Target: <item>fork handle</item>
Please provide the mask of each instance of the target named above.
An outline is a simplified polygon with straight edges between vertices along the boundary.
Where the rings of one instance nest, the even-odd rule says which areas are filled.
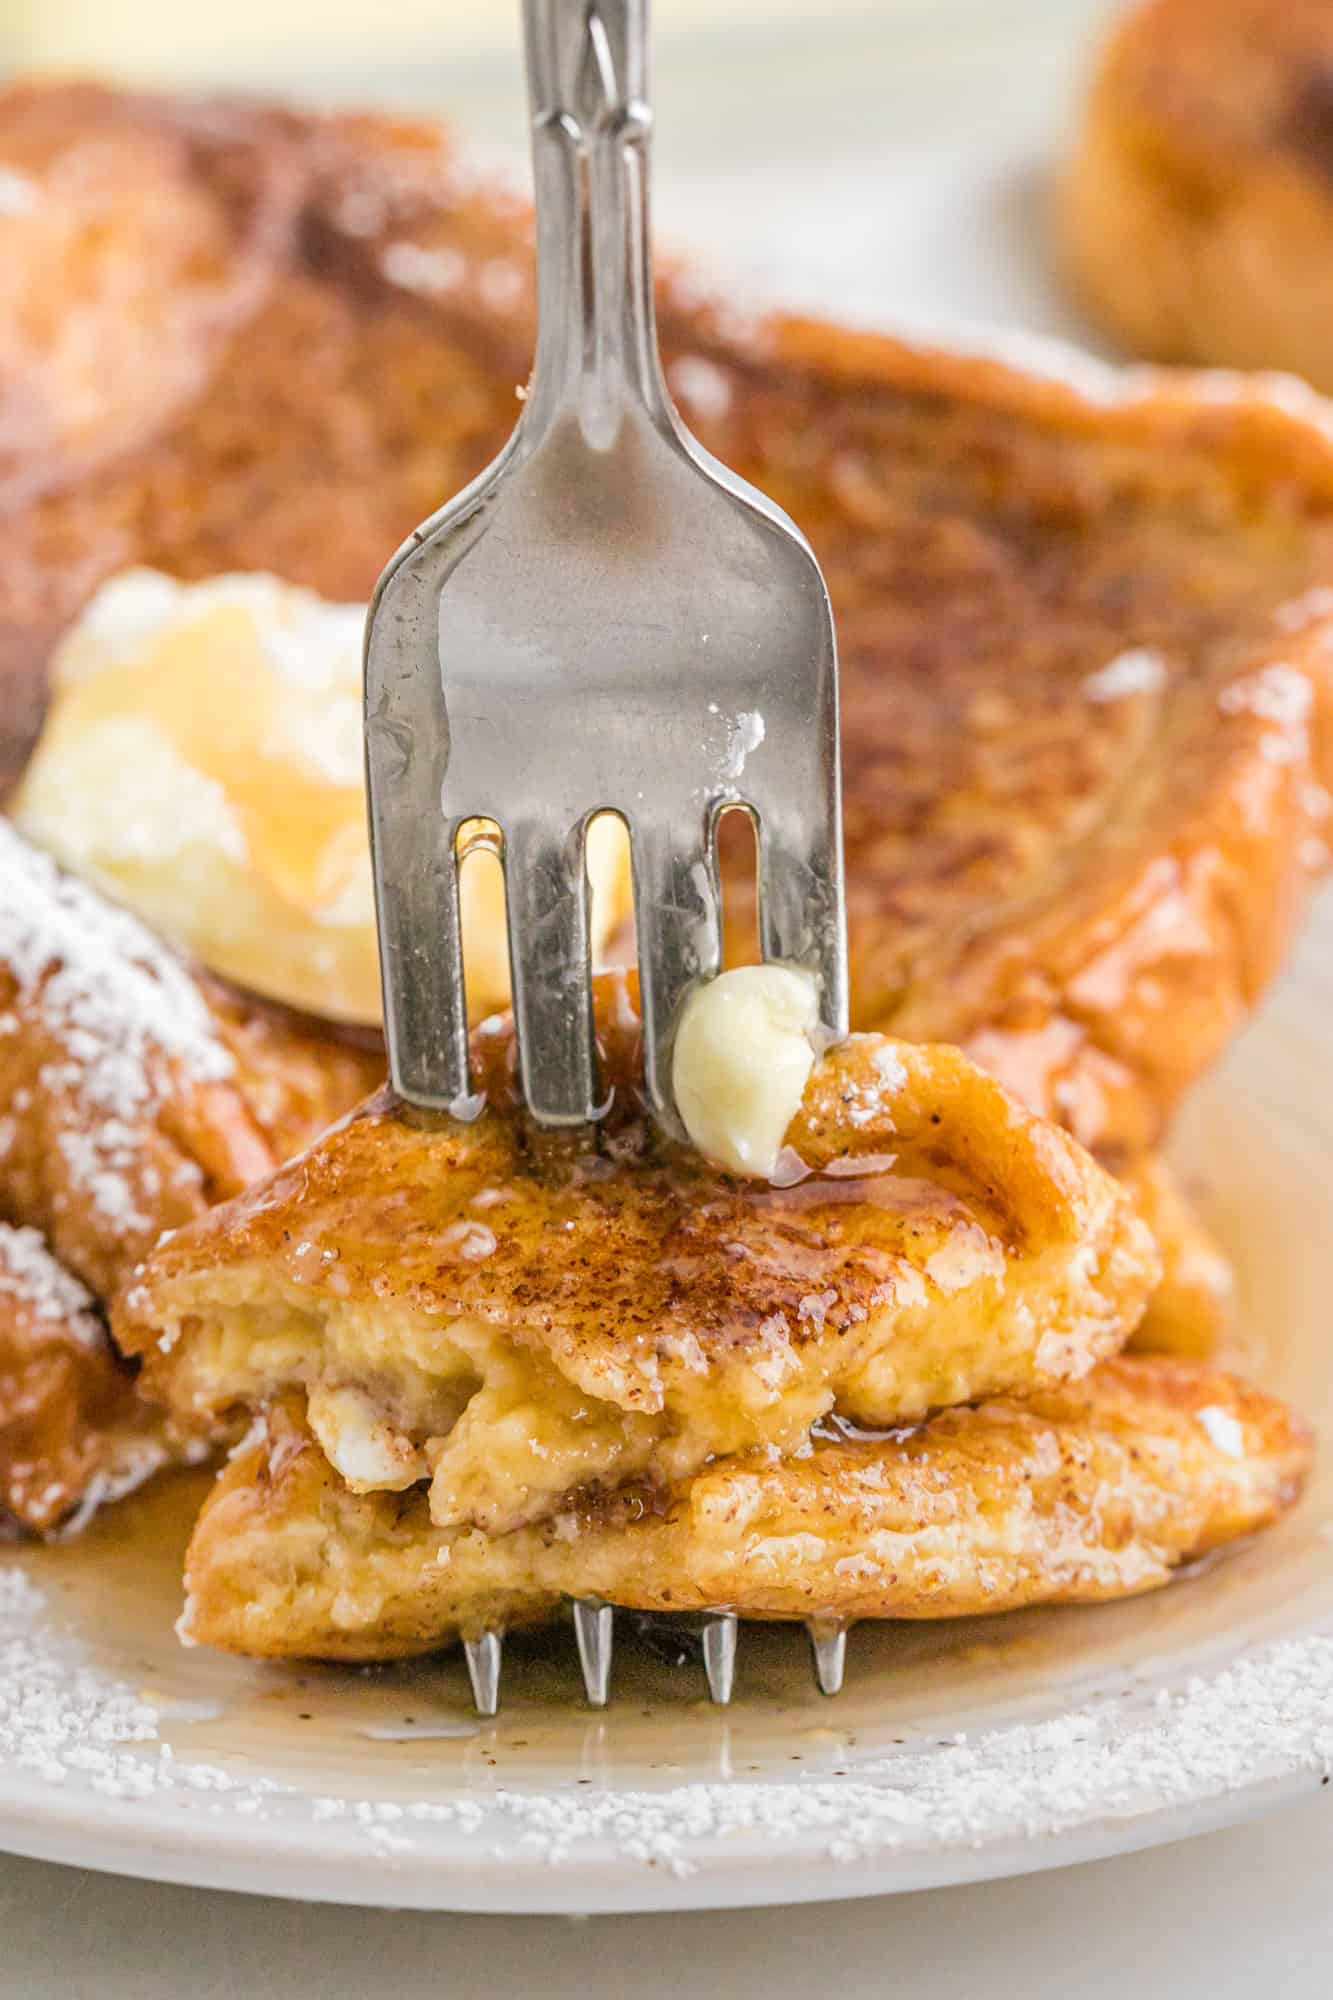
[[[660,423],[668,407],[657,350],[648,210],[648,160],[652,115],[648,100],[648,0],[524,0],[525,44],[533,133],[539,323],[534,379],[522,423],[533,437],[569,414],[575,416],[587,446],[603,452],[615,443],[626,408],[636,404]]]

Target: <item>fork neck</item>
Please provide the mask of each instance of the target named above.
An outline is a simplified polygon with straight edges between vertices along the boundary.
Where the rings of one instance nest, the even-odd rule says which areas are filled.
[[[655,422],[669,421],[669,403],[661,373],[654,314],[648,204],[649,145],[652,117],[648,101],[648,0],[524,0],[527,70],[533,129],[539,324],[535,369],[521,428],[535,439],[564,417],[574,416],[588,448],[606,452],[615,442],[628,409],[644,408]]]

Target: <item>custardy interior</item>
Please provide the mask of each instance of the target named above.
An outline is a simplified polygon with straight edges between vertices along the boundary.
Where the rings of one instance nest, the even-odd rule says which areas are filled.
[[[1274,1523],[1298,1498],[1310,1459],[1310,1436],[1275,1399],[1208,1368],[1149,1358],[1104,1362],[1080,1382],[957,1410],[877,1438],[848,1437],[830,1423],[800,1456],[774,1463],[761,1454],[722,1460],[674,1486],[578,1496],[551,1519],[495,1537],[477,1528],[440,1531],[420,1492],[353,1494],[331,1473],[291,1406],[270,1409],[206,1502],[186,1559],[188,1638],[259,1656],[389,1658],[551,1615],[562,1596],[591,1597],[645,1610],[691,1612],[728,1604],[748,1618],[931,1618],[1007,1610],[1034,1603],[1098,1602],[1160,1587],[1180,1564]]]
[[[414,1120],[381,1097],[290,1166],[163,1244],[135,1278],[115,1320],[121,1342],[145,1356],[145,1386],[195,1423],[303,1390],[312,1426],[351,1486],[397,1488],[429,1477],[436,1524],[479,1523],[496,1532],[545,1515],[572,1489],[686,1475],[708,1459],[759,1447],[790,1454],[830,1408],[876,1426],[917,1419],[931,1409],[1080,1374],[1125,1341],[1157,1277],[1156,1250],[1124,1191],[1064,1134],[1032,1116],[958,1052],[857,1036],[818,1063],[789,1134],[786,1187],[731,1178],[656,1131],[635,1099],[642,1056],[631,980],[606,974],[596,984],[600,1055],[614,1107],[604,1126],[573,1137],[540,1133],[514,1099],[512,1027],[499,1019],[474,1035],[474,1065],[488,1108],[473,1124]]]

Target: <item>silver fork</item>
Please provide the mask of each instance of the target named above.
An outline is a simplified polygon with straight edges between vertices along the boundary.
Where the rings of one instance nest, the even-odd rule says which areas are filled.
[[[539,326],[534,373],[514,434],[490,468],[412,534],[380,577],[366,630],[366,752],[386,1034],[393,1086],[411,1104],[468,1115],[471,1100],[458,868],[474,840],[497,841],[505,871],[510,964],[522,1086],[532,1116],[553,1127],[594,1120],[602,1109],[593,1036],[585,840],[590,819],[607,810],[624,819],[631,847],[648,1102],[661,1122],[679,1131],[669,1080],[672,1032],[686,991],[720,970],[719,819],[728,808],[748,809],[756,827],[761,954],[816,974],[823,1029],[837,1039],[847,1027],[835,640],[826,587],[808,543],[776,505],[709,455],[684,427],[664,381],[655,331],[648,215],[647,0],[523,0],[536,199]],[[589,1697],[604,1700],[611,1620],[599,1605],[577,1615]],[[735,1624],[722,1613],[704,1644],[714,1695],[729,1695]],[[468,1650],[479,1707],[494,1713],[500,1639],[494,1633]]]

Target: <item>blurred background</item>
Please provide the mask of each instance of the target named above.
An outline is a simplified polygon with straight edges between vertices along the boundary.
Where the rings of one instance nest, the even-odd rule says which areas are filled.
[[[1047,169],[1062,142],[1099,29],[1114,11],[1113,0],[818,0],[656,0],[654,26],[658,115],[657,204],[660,225],[756,288],[851,317],[999,321],[1089,338],[1048,274],[1039,225]],[[215,8],[166,0],[0,0],[0,64],[9,71],[80,72],[155,84],[250,88],[317,101],[388,104],[453,118],[483,161],[522,175],[526,158],[516,0],[291,0],[229,0]]]

